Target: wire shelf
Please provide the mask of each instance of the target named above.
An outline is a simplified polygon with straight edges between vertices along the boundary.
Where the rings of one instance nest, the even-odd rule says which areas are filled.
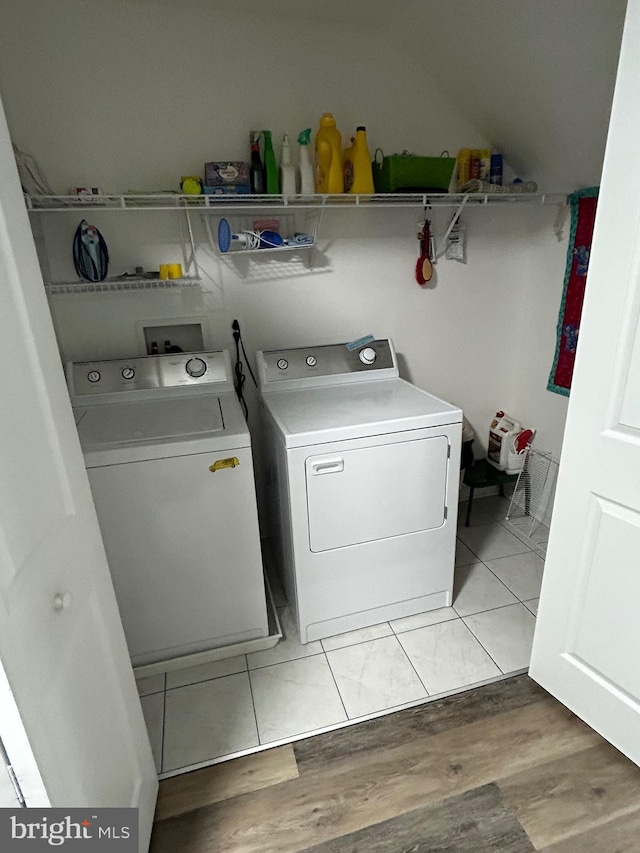
[[[526,451],[523,465],[514,489],[506,519],[523,535],[542,548],[546,547],[553,508],[559,463],[550,453],[535,449],[530,445]]]
[[[291,252],[310,250],[314,248],[315,242],[296,245],[285,245],[273,246],[265,248],[245,248],[241,246],[233,247],[226,253],[220,253],[221,257],[225,259],[241,256],[250,255],[260,255],[264,257],[267,252],[277,254]]]
[[[254,246],[250,248],[244,246],[238,241],[232,239],[228,251],[224,252],[220,249],[219,240],[212,231],[211,222],[212,218],[208,216],[203,217],[205,228],[210,245],[216,255],[225,259],[248,255],[269,255],[313,250],[315,247],[319,222],[317,216],[313,216],[314,221],[298,229],[296,225],[296,215],[292,212],[278,213],[276,221],[274,216],[273,228],[288,242],[296,233],[306,233],[310,241],[305,243],[286,242],[281,245],[266,246],[260,247]],[[267,227],[267,231],[271,226],[271,219],[266,226],[251,216],[245,216],[237,215],[245,212],[236,210],[230,217],[229,227],[232,233],[255,233]],[[221,216],[219,223],[226,220]]]
[[[178,279],[124,278],[110,279],[99,282],[78,281],[72,282],[52,282],[44,284],[48,295],[62,295],[100,293],[118,293],[152,291],[161,291],[181,289],[200,286],[201,282],[200,278],[192,277],[185,277]]]
[[[565,202],[566,194],[528,193],[479,193],[404,193],[312,195],[298,196],[274,194],[264,195],[248,194],[230,195],[185,195],[166,193],[134,194],[104,194],[80,198],[68,195],[25,195],[25,203],[29,212],[58,212],[68,210],[89,210],[97,208],[108,210],[166,210],[185,209],[219,213],[235,209],[271,209],[275,208],[308,209],[324,208],[355,209],[363,207],[370,209],[393,207],[458,207],[464,200],[467,208],[475,206],[533,203],[538,204],[560,204]]]

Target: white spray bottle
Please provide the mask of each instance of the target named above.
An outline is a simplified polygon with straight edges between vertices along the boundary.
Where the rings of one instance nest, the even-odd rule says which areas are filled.
[[[294,166],[291,161],[290,146],[287,132],[285,132],[282,144],[280,171],[280,186],[281,194],[285,196],[293,196],[296,192],[296,171]]]
[[[314,194],[315,190],[314,181],[314,171],[309,152],[311,137],[311,128],[308,128],[299,134],[298,138],[299,148],[299,177],[298,190],[301,195],[309,195]]]

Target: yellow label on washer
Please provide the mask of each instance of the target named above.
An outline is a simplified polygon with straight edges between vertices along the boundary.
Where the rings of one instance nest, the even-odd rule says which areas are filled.
[[[209,467],[209,471],[213,473],[219,470],[227,468],[233,468],[237,467],[240,463],[238,457],[231,457],[224,459],[220,459],[215,462]]]

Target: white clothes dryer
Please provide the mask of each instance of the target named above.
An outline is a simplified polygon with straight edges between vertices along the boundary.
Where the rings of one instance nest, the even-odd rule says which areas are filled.
[[[226,351],[155,356],[68,364],[67,378],[78,431],[132,663],[136,668],[159,663],[189,665],[206,660],[204,653],[227,647],[244,650],[265,647],[249,642],[268,637],[268,629],[250,435],[233,387],[230,360]]]
[[[287,596],[296,611],[301,643],[452,604],[452,598],[462,420],[462,410],[400,379],[393,342],[384,338],[353,350],[342,344],[257,353],[258,384],[261,392],[274,504],[277,512],[276,536]]]

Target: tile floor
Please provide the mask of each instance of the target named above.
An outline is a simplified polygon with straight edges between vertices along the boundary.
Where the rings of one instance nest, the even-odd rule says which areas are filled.
[[[301,646],[282,589],[273,590],[285,638],[272,649],[143,679],[137,684],[159,774],[170,775],[254,750],[422,702],[528,668],[548,530],[539,526],[534,536],[527,521],[505,522],[508,500],[497,496],[475,499],[470,528],[459,523],[453,606],[388,622]],[[460,519],[464,520],[467,504],[460,504]]]

